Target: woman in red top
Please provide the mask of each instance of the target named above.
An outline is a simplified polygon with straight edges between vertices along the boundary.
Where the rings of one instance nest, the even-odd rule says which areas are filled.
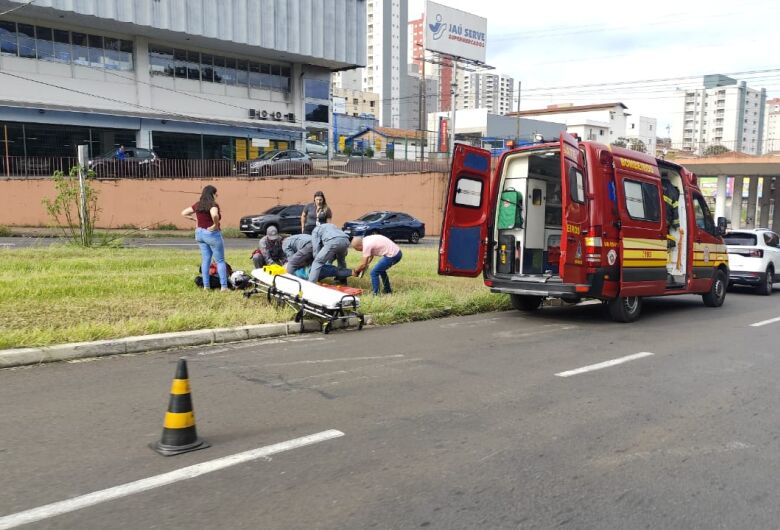
[[[217,190],[214,186],[208,185],[203,188],[201,196],[198,202],[182,211],[183,216],[196,222],[195,238],[200,247],[202,258],[201,267],[204,289],[210,289],[209,270],[212,259],[216,262],[222,291],[228,290],[228,282],[227,269],[224,257],[224,242],[221,231],[221,210],[216,202]]]

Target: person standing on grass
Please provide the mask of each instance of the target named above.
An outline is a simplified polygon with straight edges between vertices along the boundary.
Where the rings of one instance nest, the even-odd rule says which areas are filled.
[[[182,211],[183,216],[196,222],[195,238],[200,247],[202,259],[201,267],[204,289],[209,290],[209,270],[212,259],[216,262],[222,292],[228,290],[228,278],[227,269],[224,257],[224,242],[221,231],[221,210],[216,201],[217,195],[217,190],[213,185],[208,185],[203,188],[199,201]]]
[[[338,260],[338,266],[342,269],[346,268],[346,257],[349,246],[349,236],[334,225],[329,223],[321,224],[315,228],[312,234],[312,254],[314,257],[311,267],[308,280],[312,282],[317,282],[320,278],[322,266],[331,264],[334,259]],[[342,279],[339,283],[346,284],[346,279]]]
[[[327,204],[323,191],[317,191],[314,195],[314,202],[307,204],[304,209],[301,216],[301,225],[302,233],[307,234],[311,234],[316,226],[330,222],[332,218],[332,212]]]
[[[399,262],[402,258],[402,253],[399,247],[393,241],[386,237],[381,235],[370,235],[363,237],[355,237],[351,243],[352,248],[362,253],[362,258],[360,264],[354,269],[354,273],[357,277],[366,269],[374,257],[380,257],[379,261],[373,268],[370,273],[373,295],[379,295],[380,277],[384,287],[383,291],[387,294],[393,293],[392,291],[387,270]]]

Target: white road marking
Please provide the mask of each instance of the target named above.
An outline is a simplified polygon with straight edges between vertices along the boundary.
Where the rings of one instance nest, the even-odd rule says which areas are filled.
[[[403,358],[404,354],[395,354],[397,355],[379,356],[357,357],[330,359],[298,361],[285,363],[273,363],[264,365],[264,367],[277,366],[287,366],[307,364],[316,364],[351,361],[373,360],[397,358]]]
[[[751,324],[749,325],[752,327],[760,327],[769,324],[777,322],[780,322],[780,317],[762,321]]]
[[[555,374],[556,376],[563,377],[567,377],[593,371],[613,366],[641,358],[654,355],[654,353],[648,352],[640,352],[635,354],[591,365],[576,369]]]
[[[271,455],[344,436],[343,432],[336,430],[330,430],[224,457],[194,465],[170,472],[91,493],[85,495],[0,517],[0,530],[5,530],[46,519],[119,498],[161,487],[180,481],[190,479],[229,467],[267,457]]]

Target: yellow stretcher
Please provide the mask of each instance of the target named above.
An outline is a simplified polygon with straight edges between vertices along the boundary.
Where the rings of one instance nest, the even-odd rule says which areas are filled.
[[[300,323],[301,331],[304,332],[304,317],[312,316],[321,322],[322,330],[325,334],[329,333],[333,327],[333,322],[340,321],[345,327],[349,325],[350,319],[357,319],[358,330],[362,329],[365,320],[363,314],[358,311],[360,301],[358,296],[341,292],[297,277],[286,273],[282,267],[273,266],[252,270],[250,283],[254,285],[252,289],[244,292],[244,297],[249,298],[255,294],[261,293],[265,294],[269,303],[274,299],[280,305],[287,305],[296,310],[295,321]]]

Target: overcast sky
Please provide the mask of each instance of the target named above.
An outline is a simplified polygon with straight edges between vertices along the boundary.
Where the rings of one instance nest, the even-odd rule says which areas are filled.
[[[628,113],[657,117],[659,136],[666,136],[666,129],[677,112],[672,95],[676,87],[689,88],[700,83],[700,75],[711,73],[723,73],[745,81],[750,88],[767,88],[768,97],[780,97],[780,0],[672,0],[630,1],[602,0],[589,2],[566,0],[549,1],[507,0],[438,0],[443,4],[488,18],[487,62],[499,73],[505,73],[522,82],[521,110],[540,108],[553,103],[579,104],[620,101],[629,107]],[[540,90],[547,88],[685,77],[692,78],[631,85],[553,90]],[[418,18],[424,9],[424,0],[409,0],[409,17]],[[774,72],[736,74],[770,69]]]

